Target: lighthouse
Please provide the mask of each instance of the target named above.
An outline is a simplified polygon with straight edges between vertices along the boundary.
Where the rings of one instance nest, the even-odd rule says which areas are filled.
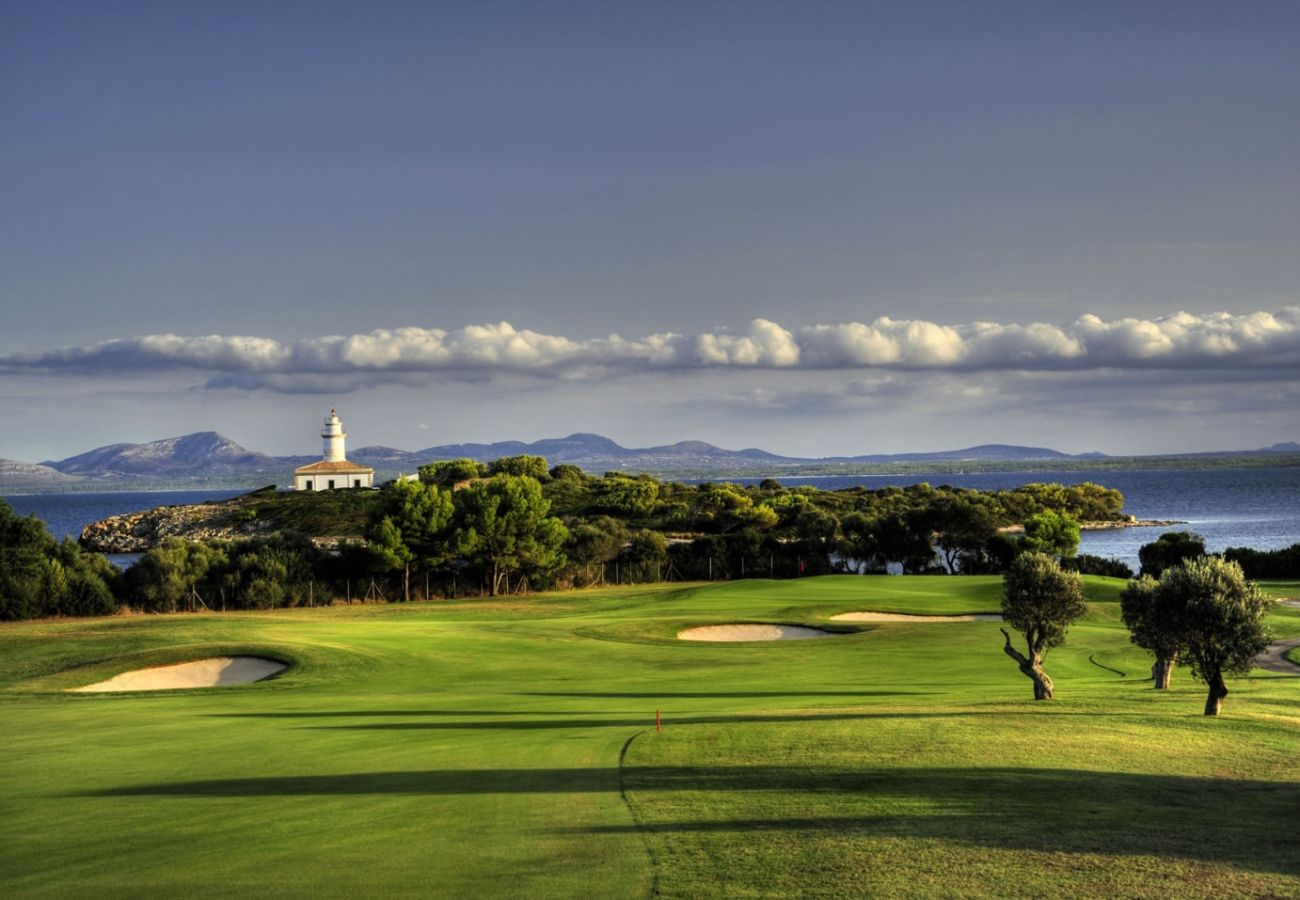
[[[350,462],[346,459],[345,447],[346,431],[335,409],[331,409],[320,432],[323,444],[323,457],[321,461],[297,468],[294,472],[294,490],[321,491],[349,488],[368,488],[373,486],[374,470],[370,467]]]
[[[346,433],[335,409],[331,409],[329,416],[325,419],[321,434],[323,441],[323,457],[324,461],[334,462],[345,461],[345,445]]]

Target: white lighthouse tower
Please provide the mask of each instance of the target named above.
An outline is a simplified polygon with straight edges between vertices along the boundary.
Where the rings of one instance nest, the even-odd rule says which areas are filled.
[[[329,416],[325,418],[321,434],[323,442],[323,457],[321,461],[297,468],[294,473],[294,490],[321,491],[348,488],[368,488],[373,486],[374,470],[370,467],[349,462],[346,458],[345,447],[346,432],[336,410],[331,409]]]
[[[329,416],[325,419],[321,434],[323,441],[323,461],[334,462],[345,461],[345,440],[347,435],[335,410],[331,409]]]

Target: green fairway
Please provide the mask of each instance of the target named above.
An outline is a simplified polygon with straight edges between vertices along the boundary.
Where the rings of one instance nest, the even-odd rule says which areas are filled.
[[[0,896],[759,896],[763,895],[1300,896],[1300,841],[1293,832],[1300,803],[1300,677],[1262,671],[1234,680],[1221,719],[1203,718],[1204,688],[1180,668],[1168,694],[1151,690],[1149,657],[1130,644],[1115,602],[1123,581],[1086,578],[1090,612],[1045,659],[1059,699],[1035,705],[1030,683],[1004,654],[997,622],[859,624],[828,621],[836,613],[864,610],[940,614],[998,611],[1000,577],[837,577],[661,586],[445,603],[22,623],[0,626],[0,703],[6,753],[0,776]],[[277,678],[258,685],[161,693],[70,695],[62,690],[149,665],[241,652],[274,656],[293,665]],[[674,638],[686,626],[739,622],[806,624],[841,633],[817,640],[740,644],[687,643]],[[1300,609],[1279,605],[1270,620],[1279,637],[1300,636]]]

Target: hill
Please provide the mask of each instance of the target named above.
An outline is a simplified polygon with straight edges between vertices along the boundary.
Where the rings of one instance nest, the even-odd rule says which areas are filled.
[[[878,454],[849,457],[826,458],[818,462],[869,463],[931,462],[951,461],[956,462],[1009,462],[1020,461],[1093,459],[1106,457],[1096,452],[1074,455],[1047,448],[999,444],[986,444],[952,451],[916,452],[893,454]]]
[[[101,477],[110,476],[140,476],[149,477],[226,475],[279,474],[284,468],[283,462],[272,457],[250,451],[217,432],[207,431],[141,444],[122,443],[102,447],[58,461],[47,461],[43,464],[64,474]]]
[[[646,448],[627,448],[608,438],[591,433],[576,433],[562,438],[541,440],[529,443],[513,441],[484,444],[460,444],[429,447],[413,455],[424,461],[466,457],[483,461],[523,454],[544,456],[553,464],[564,463],[577,465],[590,471],[609,469],[631,469],[650,471],[671,471],[723,465],[796,465],[809,460],[781,456],[757,449],[729,450],[701,441],[687,441]]]
[[[20,485],[30,489],[37,489],[55,487],[64,487],[77,484],[81,479],[63,473],[46,465],[24,463],[0,458],[0,487],[16,491]]]

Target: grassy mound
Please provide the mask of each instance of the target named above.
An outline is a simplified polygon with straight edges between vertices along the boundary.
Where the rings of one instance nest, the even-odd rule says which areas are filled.
[[[229,525],[254,522],[268,530],[279,531],[293,531],[312,536],[361,535],[365,530],[368,519],[379,502],[379,492],[360,490],[320,491],[274,491],[262,490],[217,503],[226,509],[225,523]]]
[[[1035,705],[1028,682],[1002,654],[997,622],[863,624],[836,640],[711,644],[673,641],[677,629],[718,621],[783,622],[825,627],[831,614],[863,609],[937,615],[997,610],[998,578],[828,578],[612,590],[452,603],[25,623],[0,627],[0,697],[8,750],[0,778],[0,892],[7,896],[247,895],[732,896],[811,894],[1054,896],[1298,894],[1300,866],[1289,827],[1300,804],[1300,678],[1261,672],[1234,682],[1221,720],[1202,718],[1203,689],[1180,669],[1167,696],[1150,690],[1148,658],[1129,644],[1114,601],[1121,582],[1088,578],[1089,614],[1046,659],[1060,699]],[[60,690],[132,668],[217,653],[269,655],[295,665],[271,683],[165,695],[66,695]],[[1279,606],[1272,621],[1280,635],[1300,635],[1300,610]]]

